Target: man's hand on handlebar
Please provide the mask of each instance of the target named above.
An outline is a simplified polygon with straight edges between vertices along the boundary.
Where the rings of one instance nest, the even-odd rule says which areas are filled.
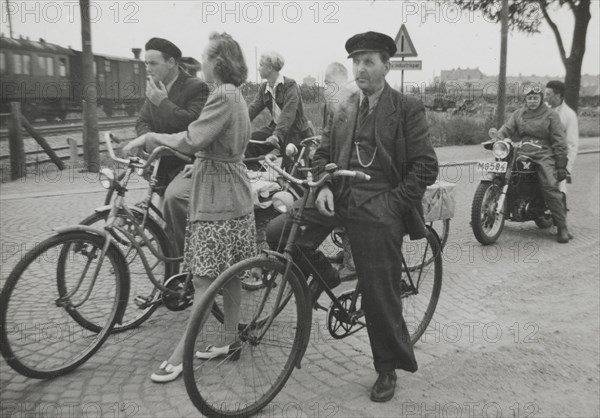
[[[281,150],[281,148],[279,140],[277,136],[275,135],[270,135],[265,141],[265,142],[270,144],[276,148],[276,149]]]
[[[137,155],[138,149],[143,147],[145,144],[147,140],[148,136],[148,134],[144,134],[131,141],[121,149],[125,155]]]
[[[315,200],[315,204],[317,208],[320,213],[326,216],[334,216],[335,212],[334,203],[334,198],[333,193],[329,187],[326,185],[321,188]]]

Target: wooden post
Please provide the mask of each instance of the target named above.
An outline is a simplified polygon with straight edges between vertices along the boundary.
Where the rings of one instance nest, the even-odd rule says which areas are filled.
[[[76,166],[78,163],[79,158],[78,157],[78,148],[77,141],[74,139],[69,137],[68,139],[67,137],[67,142],[69,146],[70,150],[70,161],[72,166]]]
[[[51,147],[39,132],[33,128],[26,118],[21,115],[21,121],[25,129],[40,145],[44,150],[54,164],[62,171],[65,167],[64,162],[59,158]]]
[[[497,101],[496,118],[496,126],[498,129],[504,124],[505,116],[506,79],[507,53],[508,18],[508,0],[502,0],[501,19],[501,40],[500,63],[500,71],[498,81]]]
[[[88,172],[99,172],[99,139],[97,113],[97,108],[96,103],[98,98],[98,94],[95,77],[93,69],[94,61],[92,50],[91,28],[90,17],[90,0],[80,0],[82,49],[83,115],[84,124],[83,135],[84,163]]]
[[[11,179],[14,180],[26,176],[26,164],[22,132],[20,105],[20,102],[11,102],[11,116],[9,122],[9,141],[10,161]]]

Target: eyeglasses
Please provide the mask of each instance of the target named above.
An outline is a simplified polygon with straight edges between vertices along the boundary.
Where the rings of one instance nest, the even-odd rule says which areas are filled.
[[[535,94],[539,94],[542,92],[541,88],[537,85],[536,85],[530,84],[532,85],[527,85],[524,89],[524,95]]]

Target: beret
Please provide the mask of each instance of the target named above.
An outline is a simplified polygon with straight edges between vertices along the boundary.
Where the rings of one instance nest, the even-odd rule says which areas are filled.
[[[355,35],[348,39],[345,45],[345,48],[348,53],[348,58],[351,58],[354,54],[362,52],[370,52],[383,51],[388,53],[391,57],[396,53],[397,49],[395,41],[390,37],[381,33],[369,31],[369,32],[362,33]]]
[[[180,59],[182,55],[181,51],[176,45],[169,41],[165,39],[155,37],[151,39],[147,42],[145,46],[145,50],[156,50],[164,53],[176,59]]]

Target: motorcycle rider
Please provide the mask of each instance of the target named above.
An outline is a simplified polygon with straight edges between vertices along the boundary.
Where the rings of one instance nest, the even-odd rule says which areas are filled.
[[[540,147],[526,145],[521,149],[520,153],[529,157],[538,164],[538,175],[544,199],[553,216],[558,229],[557,239],[559,243],[567,243],[569,239],[566,217],[566,209],[562,195],[557,184],[566,179],[568,174],[567,167],[567,147],[564,128],[556,112],[544,105],[542,89],[537,85],[531,84],[524,88],[526,101],[522,108],[516,110],[499,130],[499,136],[510,138],[515,141],[528,141]]]

